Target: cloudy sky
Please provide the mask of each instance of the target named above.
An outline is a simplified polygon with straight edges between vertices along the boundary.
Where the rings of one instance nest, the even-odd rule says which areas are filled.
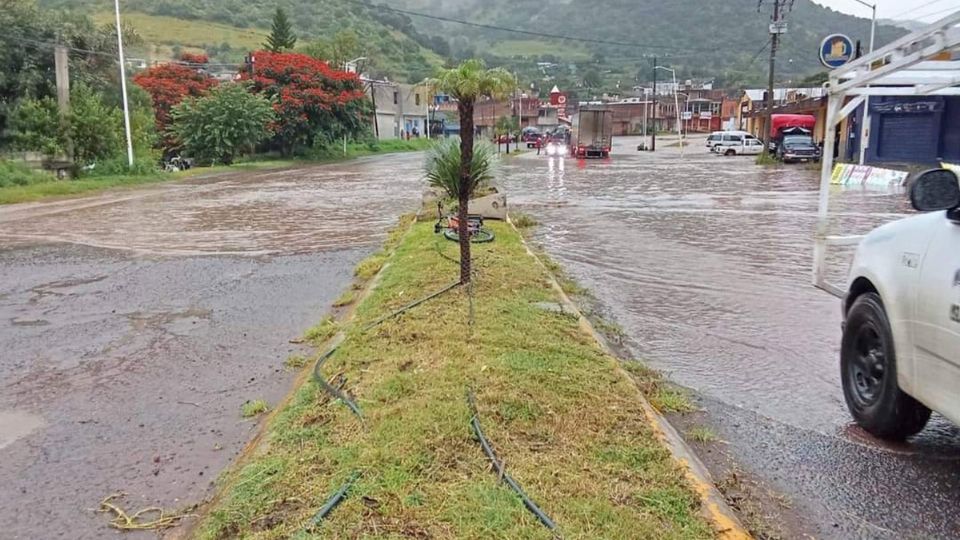
[[[864,0],[869,4],[877,4],[877,18],[913,19],[928,22],[932,22],[947,15],[953,10],[960,10],[960,0]],[[871,14],[871,9],[853,0],[812,0],[817,3],[839,11],[862,17],[869,18]]]

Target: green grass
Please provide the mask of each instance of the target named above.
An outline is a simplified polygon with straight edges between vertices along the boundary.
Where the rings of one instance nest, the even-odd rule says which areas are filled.
[[[287,358],[284,362],[284,366],[290,368],[294,369],[298,369],[303,367],[308,363],[308,358],[303,355],[297,354],[293,354]]]
[[[770,166],[775,165],[781,163],[776,158],[768,152],[760,152],[755,159],[755,164],[765,166]]]
[[[346,290],[334,301],[333,306],[336,307],[343,307],[352,304],[356,300],[357,294],[356,290],[351,288]]]
[[[689,439],[701,443],[707,443],[716,442],[718,438],[715,432],[707,426],[694,426],[687,431],[686,434]]]
[[[590,54],[581,48],[540,40],[504,40],[493,43],[489,48],[489,52],[494,55],[506,57],[523,56],[529,57],[534,56],[553,55],[571,61],[590,59]]]
[[[315,344],[319,344],[333,336],[339,330],[339,324],[333,317],[329,315],[325,317],[317,324],[307,330],[304,335],[305,340]]]
[[[269,410],[269,406],[265,400],[259,399],[246,402],[241,406],[241,414],[243,418],[251,418],[266,412]]]
[[[536,302],[557,302],[553,289],[545,285],[548,275],[527,255],[516,231],[502,223],[490,223],[497,241],[473,248],[482,268],[474,284],[475,325],[468,327],[467,289],[457,288],[369,331],[361,331],[365,323],[455,281],[459,268],[436,253],[432,223],[415,223],[407,235],[400,228],[387,243],[396,246],[376,288],[357,306],[354,322],[343,325],[348,338],[324,366],[324,376],[343,374],[347,391],[364,411],[363,423],[309,380],[271,420],[261,446],[225,478],[222,490],[201,523],[198,538],[498,538],[549,539],[552,535],[525,509],[518,497],[497,480],[469,427],[470,413],[464,395],[475,390],[482,426],[511,475],[559,525],[564,538],[621,538],[696,539],[713,537],[699,513],[699,499],[646,420],[633,380],[583,332],[574,318],[538,309]],[[328,497],[357,470],[362,474],[346,498],[319,526],[307,532],[309,522]]]
[[[198,49],[205,45],[219,45],[225,42],[234,49],[245,50],[258,50],[266,40],[269,30],[236,27],[224,24],[199,20],[191,20],[134,12],[123,12],[123,21],[133,27],[145,42],[153,44],[176,44]],[[92,18],[99,24],[114,24],[114,12],[98,12]]]

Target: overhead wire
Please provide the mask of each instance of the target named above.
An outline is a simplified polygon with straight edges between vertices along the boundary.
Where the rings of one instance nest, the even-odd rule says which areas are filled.
[[[437,15],[396,8],[381,4],[375,4],[361,0],[346,0],[347,2],[364,6],[371,9],[391,12],[416,17],[485,29],[538,37],[597,44],[640,48],[700,52],[712,51],[716,49],[706,48],[682,47],[658,44],[631,42],[574,36],[507,27],[491,24],[481,23]]]

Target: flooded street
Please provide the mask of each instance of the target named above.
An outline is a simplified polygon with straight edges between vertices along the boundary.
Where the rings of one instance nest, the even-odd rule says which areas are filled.
[[[534,237],[584,285],[595,294],[609,317],[623,327],[631,352],[691,391],[723,443],[720,449],[761,484],[787,497],[785,512],[802,517],[783,534],[787,537],[808,534],[817,538],[955,537],[960,534],[960,517],[946,510],[960,505],[960,431],[937,416],[920,436],[904,447],[890,448],[856,434],[844,404],[839,379],[840,301],[810,285],[819,173],[815,168],[799,165],[760,168],[750,158],[709,155],[699,137],[681,158],[674,139],[661,140],[656,154],[636,152],[637,139],[620,138],[612,160],[583,162],[526,155],[506,162],[502,177],[512,205],[534,216],[541,224]],[[856,189],[832,194],[832,233],[859,234],[911,211],[904,194]],[[832,259],[831,274],[841,280],[849,261],[842,252]]]
[[[238,173],[135,190],[121,190],[78,199],[0,207],[0,422],[0,520],[4,539],[65,538],[102,538],[110,534],[109,515],[95,512],[103,498],[118,492],[128,494],[121,503],[130,513],[151,505],[174,511],[198,502],[211,493],[211,484],[251,437],[259,422],[241,418],[240,407],[247,400],[264,399],[273,406],[286,394],[296,374],[283,366],[289,354],[306,352],[306,346],[289,343],[318,321],[351,279],[354,265],[378,246],[401,213],[415,209],[421,196],[421,155],[384,155],[337,165]],[[155,537],[150,531],[130,537]]]

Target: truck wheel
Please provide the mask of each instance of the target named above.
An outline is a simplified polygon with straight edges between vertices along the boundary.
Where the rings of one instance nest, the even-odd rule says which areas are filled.
[[[922,430],[932,411],[899,389],[897,381],[896,356],[891,329],[880,296],[875,293],[866,293],[856,299],[848,314],[841,345],[841,373],[844,395],[848,408],[857,424],[872,434],[883,439],[901,440]]]
[[[736,154],[735,150],[731,149],[729,149],[725,151],[725,155],[728,156],[732,156]]]

